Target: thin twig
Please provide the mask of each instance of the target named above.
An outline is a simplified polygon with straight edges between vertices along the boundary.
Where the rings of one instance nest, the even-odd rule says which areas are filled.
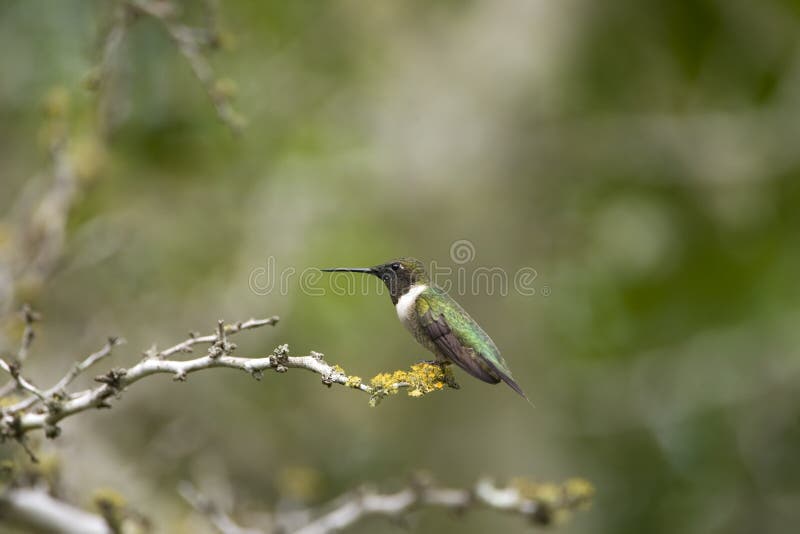
[[[40,320],[40,315],[36,312],[32,310],[28,304],[25,304],[21,312],[23,316],[25,326],[24,327],[23,335],[17,355],[17,361],[19,365],[22,365],[26,359],[31,345],[35,336],[33,328],[34,323]]]
[[[182,342],[163,350],[155,352],[152,356],[162,359],[167,358],[177,353],[189,353],[193,352],[192,347],[197,344],[208,344],[213,343],[218,340],[219,334],[219,330],[214,334],[199,336],[192,333],[188,339]],[[265,319],[250,319],[247,321],[224,326],[224,330],[226,334],[235,334],[245,330],[256,328],[263,326],[274,326],[279,320],[279,316],[273,316]]]
[[[220,507],[200,493],[191,482],[184,481],[179,484],[178,491],[182,498],[194,508],[199,513],[205,517],[214,528],[222,534],[261,534],[260,530],[241,527],[235,523],[229,515],[220,509]]]
[[[23,364],[27,358],[31,346],[35,336],[33,324],[41,319],[40,315],[31,309],[29,305],[25,304],[21,311],[24,322],[24,328],[19,348],[16,357],[16,372],[20,373]],[[19,380],[13,379],[0,387],[0,398],[6,396],[19,386]]]
[[[89,88],[96,91],[98,95],[96,106],[97,120],[97,130],[102,138],[106,138],[120,121],[121,117],[126,106],[122,105],[115,92],[118,88],[118,75],[120,68],[120,63],[117,59],[124,42],[129,27],[135,18],[130,8],[120,3],[112,7],[111,21],[100,46],[100,57],[97,64],[92,70],[87,81]]]
[[[240,133],[244,126],[244,121],[232,106],[230,95],[219,88],[212,67],[203,53],[203,48],[208,46],[214,42],[213,27],[198,30],[175,22],[172,17],[176,10],[170,2],[155,2],[147,0],[129,0],[129,6],[141,13],[151,17],[161,24],[189,65],[194,75],[203,86],[207,94],[212,102],[221,121],[227,125],[234,134]],[[213,17],[213,10],[208,14]]]
[[[41,400],[45,400],[45,394],[21,375],[19,364],[8,364],[4,359],[0,358],[0,368],[9,374],[16,383],[19,388],[30,393]]]
[[[56,393],[64,390],[75,378],[95,364],[105,358],[111,355],[113,348],[125,343],[124,338],[110,337],[102,348],[77,364],[52,388],[48,390],[47,395],[51,396]]]
[[[56,395],[64,396],[66,387],[79,375],[101,360],[111,355],[113,348],[126,342],[123,338],[110,337],[104,346],[96,352],[90,355],[82,361],[75,364],[65,376],[55,385],[43,393],[44,398],[38,397],[30,397],[22,401],[7,408],[7,413],[14,413],[28,409],[40,401],[45,401],[48,399],[54,399]]]

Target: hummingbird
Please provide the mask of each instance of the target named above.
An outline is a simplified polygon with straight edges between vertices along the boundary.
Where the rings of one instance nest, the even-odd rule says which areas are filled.
[[[403,257],[376,266],[364,268],[332,268],[320,269],[325,272],[352,272],[373,275],[381,279],[387,288],[399,319],[421,345],[436,356],[435,362],[441,365],[454,363],[473,377],[491,384],[496,384],[502,381],[528,401],[528,397],[514,379],[509,368],[492,339],[464,309],[443,290],[432,283],[422,262],[414,258]]]

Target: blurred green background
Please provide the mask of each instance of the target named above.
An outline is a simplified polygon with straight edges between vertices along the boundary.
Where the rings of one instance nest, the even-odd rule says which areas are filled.
[[[274,258],[277,269],[371,265],[404,254],[452,267],[451,244],[468,239],[476,256],[462,267],[534,268],[536,294],[472,292],[458,298],[492,336],[536,406],[535,410],[504,387],[491,387],[458,373],[462,389],[415,399],[396,397],[371,410],[362,394],[320,387],[317,377],[296,371],[257,382],[233,370],[201,373],[178,385],[161,376],[138,383],[110,410],[68,418],[60,439],[43,445],[63,460],[63,484],[78,501],[98,487],[112,487],[161,525],[189,531],[200,527],[174,489],[186,477],[223,503],[233,502],[243,524],[270,507],[322,502],[366,480],[388,489],[415,469],[425,468],[446,484],[466,484],[483,474],[557,480],[582,475],[598,487],[594,507],[562,527],[566,533],[789,533],[800,520],[800,293],[796,279],[800,269],[800,54],[800,4],[784,0],[621,1],[611,2],[522,0],[370,2],[222,2],[219,21],[229,45],[211,58],[217,76],[236,81],[236,106],[249,124],[238,137],[225,128],[182,56],[154,20],[138,20],[124,38],[113,93],[114,123],[101,150],[94,143],[94,95],[85,88],[110,11],[103,1],[5,0],[0,5],[0,214],[11,214],[20,194],[48,185],[42,102],[56,90],[68,94],[71,146],[85,148],[86,186],[70,217],[65,255],[48,284],[21,293],[45,316],[27,368],[39,384],[49,384],[112,333],[129,340],[106,366],[131,366],[152,343],[165,348],[194,330],[210,331],[219,317],[231,321],[279,314],[281,324],[237,336],[238,355],[262,355],[284,342],[298,355],[315,349],[351,373],[367,377],[429,357],[400,326],[386,294],[312,296],[301,290],[298,276],[264,296],[250,290],[251,274]],[[528,532],[519,517],[477,511],[459,519],[433,509],[413,515],[413,532]],[[353,532],[400,531],[398,527],[377,518],[360,524]],[[204,10],[188,2],[182,20],[202,24]]]

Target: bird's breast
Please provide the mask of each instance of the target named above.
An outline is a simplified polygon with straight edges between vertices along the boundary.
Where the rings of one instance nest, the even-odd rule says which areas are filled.
[[[413,332],[416,325],[416,313],[415,306],[418,296],[427,289],[427,285],[419,284],[411,287],[408,292],[407,292],[398,299],[396,306],[397,315],[400,320],[406,327]]]

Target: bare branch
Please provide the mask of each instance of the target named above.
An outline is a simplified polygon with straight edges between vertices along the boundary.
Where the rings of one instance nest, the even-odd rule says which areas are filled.
[[[65,241],[67,220],[78,193],[78,181],[67,151],[68,142],[63,121],[58,117],[64,113],[64,109],[56,109],[51,112],[54,117],[51,129],[53,133],[50,145],[50,153],[52,164],[52,181],[47,189],[38,199],[31,201],[21,195],[18,205],[25,210],[23,215],[11,225],[13,244],[6,255],[0,255],[0,310],[0,315],[8,312],[15,303],[16,294],[20,285],[37,286],[49,277],[55,270],[62,255]],[[53,97],[49,107],[66,108],[66,95],[59,93]],[[24,360],[33,335],[24,337],[19,356]],[[31,325],[36,319],[26,312],[26,333],[32,334]]]
[[[18,275],[23,273],[43,280],[49,277],[56,267],[63,253],[66,237],[66,228],[68,217],[78,195],[79,187],[74,165],[68,152],[69,140],[64,132],[51,140],[50,153],[53,169],[53,181],[51,187],[42,198],[27,226],[22,228],[24,242],[35,246],[27,258],[23,260]]]
[[[212,102],[221,121],[227,125],[233,133],[240,133],[244,126],[244,120],[233,107],[231,103],[231,91],[225,88],[215,77],[213,69],[202,52],[217,40],[213,33],[213,25],[210,24],[208,29],[195,29],[173,21],[173,16],[176,11],[176,7],[167,1],[137,0],[129,0],[129,5],[137,11],[151,17],[160,23],[186,60],[197,80],[201,83]],[[208,16],[214,16],[211,10]]]
[[[124,338],[110,337],[102,348],[96,352],[91,354],[85,359],[77,364],[52,388],[46,392],[46,396],[50,397],[60,392],[64,391],[67,386],[79,375],[101,360],[111,355],[114,347],[125,343]]]
[[[25,304],[21,311],[24,322],[24,328],[19,348],[16,357],[15,371],[17,374],[21,373],[21,369],[23,364],[27,358],[28,353],[35,336],[33,328],[33,324],[41,319],[40,315],[31,309],[29,305]],[[16,377],[5,384],[0,389],[0,398],[4,397],[18,387],[24,387]],[[10,373],[12,372],[11,365],[4,362],[4,369]]]
[[[369,516],[399,519],[420,508],[437,508],[462,514],[474,509],[486,509],[523,517],[535,525],[543,526],[564,520],[574,511],[586,508],[593,498],[594,490],[591,484],[581,479],[572,479],[562,484],[538,483],[522,479],[513,480],[505,487],[498,486],[488,479],[482,479],[469,488],[454,488],[435,485],[431,481],[416,479],[398,491],[385,493],[363,487],[340,496],[318,510],[305,510],[302,514],[292,513],[294,517],[305,517],[300,524],[276,521],[267,531],[240,526],[226,513],[188,482],[180,483],[179,493],[195,510],[201,514],[222,534],[265,534],[279,531],[294,534],[327,534],[348,529]],[[109,534],[115,530],[108,518],[88,512],[53,497],[42,487],[29,488],[14,488],[0,494],[0,520],[18,526],[33,530],[70,534]]]
[[[496,486],[490,479],[481,479],[470,489],[440,487],[429,483],[411,485],[394,493],[382,493],[366,489],[338,498],[333,508],[299,529],[292,534],[325,534],[342,530],[353,525],[368,516],[399,517],[417,507],[437,507],[462,512],[475,508],[491,509],[523,516],[536,525],[549,525],[559,516],[581,507],[590,502],[594,490],[588,482],[578,479],[571,480],[560,486],[548,483],[541,484],[525,481],[517,481],[506,487]]]
[[[489,479],[482,479],[469,488],[457,488],[439,486],[429,480],[418,478],[400,490],[389,493],[382,493],[364,486],[357,490],[349,492],[333,500],[319,511],[307,510],[292,513],[293,517],[306,517],[301,523],[276,521],[269,533],[275,530],[297,534],[327,534],[348,529],[368,516],[381,516],[393,519],[402,518],[414,510],[422,507],[437,508],[463,513],[475,509],[488,509],[524,517],[533,524],[543,526],[565,519],[573,511],[584,508],[591,502],[595,489],[584,479],[571,479],[560,485],[549,483],[538,483],[523,479],[516,479],[504,487],[498,486]],[[220,511],[217,506],[200,495],[191,484],[185,483],[181,485],[181,494],[198,512],[202,513],[221,534],[257,533],[262,531],[240,527],[226,514]]]
[[[44,489],[20,488],[10,490],[0,494],[0,518],[5,522],[39,532],[49,532],[67,534],[111,534],[112,530],[104,518],[90,513],[58,500],[48,494]]]
[[[90,355],[82,361],[75,364],[65,376],[55,385],[43,393],[41,397],[38,396],[30,397],[14,405],[7,410],[10,412],[18,412],[28,409],[39,401],[46,401],[49,399],[57,400],[57,397],[66,397],[65,388],[78,376],[99,361],[111,355],[113,347],[123,344],[126,341],[122,338],[110,337],[104,346],[96,352]]]
[[[359,376],[347,375],[341,367],[327,363],[321,353],[314,352],[305,356],[289,356],[289,345],[281,345],[268,356],[252,358],[230,356],[236,346],[228,340],[228,336],[257,327],[277,324],[278,316],[264,319],[254,319],[227,325],[220,321],[214,334],[203,336],[192,334],[184,341],[161,351],[153,349],[145,352],[145,357],[131,368],[116,368],[94,379],[102,384],[94,388],[70,394],[63,391],[79,374],[107,355],[119,341],[112,338],[103,349],[90,356],[71,370],[53,387],[45,391],[40,391],[14,371],[14,367],[2,362],[0,368],[6,368],[23,389],[33,395],[1,410],[0,437],[20,440],[28,431],[43,428],[47,437],[56,437],[60,432],[58,422],[67,417],[94,408],[107,408],[111,399],[119,397],[127,387],[146,377],[157,374],[171,374],[176,381],[185,381],[190,373],[213,368],[241,369],[260,381],[266,369],[284,373],[290,369],[303,369],[320,375],[324,386],[338,384],[369,394],[371,406],[385,397],[405,388],[410,396],[416,397],[454,385],[450,369],[430,364],[416,364],[408,371],[396,371],[375,376],[367,386]],[[190,360],[171,360],[166,357],[179,352],[191,352],[196,344],[209,344],[207,354]],[[41,409],[33,409],[40,402],[44,403]]]
[[[20,346],[17,355],[17,362],[21,365],[26,360],[29,350],[34,338],[33,324],[41,319],[40,315],[36,312],[32,310],[28,304],[25,304],[21,312],[23,316],[25,326]]]
[[[128,30],[134,18],[132,10],[123,4],[117,4],[112,7],[113,12],[109,26],[104,35],[100,46],[98,64],[91,70],[86,80],[88,88],[97,92],[98,96],[96,105],[97,115],[97,131],[104,140],[123,118],[127,106],[120,104],[124,99],[118,98],[118,92],[120,88],[118,83],[120,64],[117,60]]]
[[[10,364],[0,357],[0,368],[9,374],[16,383],[19,388],[30,393],[41,400],[45,400],[44,393],[21,375],[20,365],[14,363]]]
[[[192,347],[197,344],[208,344],[216,342],[219,338],[220,334],[219,326],[216,334],[202,336],[192,333],[188,339],[169,348],[159,351],[154,351],[148,355],[162,359],[166,358],[177,353],[189,353],[193,352]],[[224,335],[229,335],[236,334],[242,331],[263,326],[274,326],[279,320],[279,316],[274,316],[264,319],[254,319],[229,325],[224,325]]]
[[[222,534],[259,534],[260,530],[240,527],[223,511],[213,502],[200,493],[191,483],[184,481],[179,486],[178,490],[183,499],[188,503],[199,513],[206,517],[213,527]]]

